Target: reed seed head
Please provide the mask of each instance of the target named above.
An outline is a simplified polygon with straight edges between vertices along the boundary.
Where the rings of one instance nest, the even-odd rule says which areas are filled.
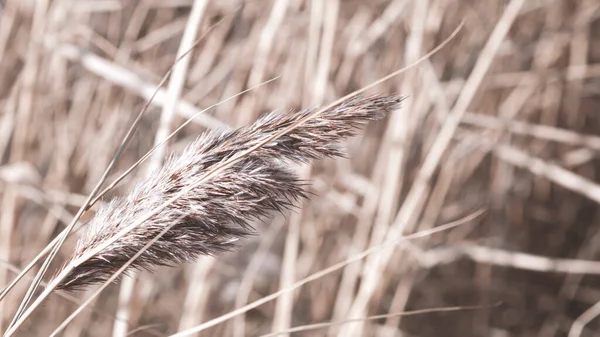
[[[232,131],[209,131],[187,146],[181,155],[168,158],[163,166],[147,179],[139,183],[127,196],[116,198],[100,209],[87,225],[67,265],[73,267],[59,285],[58,289],[73,290],[104,282],[167,226],[174,225],[162,237],[131,264],[130,269],[151,269],[157,266],[173,265],[194,260],[201,255],[211,255],[234,248],[236,241],[252,232],[251,221],[265,217],[274,212],[282,212],[292,207],[298,199],[305,197],[303,183],[287,165],[290,162],[305,162],[323,157],[334,157],[343,155],[340,144],[345,138],[355,135],[361,126],[372,120],[377,120],[398,107],[401,98],[393,96],[372,96],[368,97],[355,97],[311,117],[301,123],[297,123],[314,111],[308,110],[287,114],[275,113],[267,114],[251,125]],[[143,223],[90,257],[87,253],[109,241],[121,230],[146,216],[166,201],[194,185],[198,185]],[[244,153],[281,130],[294,125],[291,131],[273,141],[246,154],[241,160],[198,184],[198,179],[237,154]]]

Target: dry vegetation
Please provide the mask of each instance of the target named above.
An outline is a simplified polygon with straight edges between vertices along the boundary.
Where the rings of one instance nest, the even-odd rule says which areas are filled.
[[[256,336],[304,325],[390,314],[386,316],[293,334],[300,336],[592,336],[600,332],[600,251],[598,153],[600,145],[600,5],[597,0],[169,0],[0,0],[0,289],[6,285],[69,224],[103,174],[125,134],[176,59],[191,47],[194,51],[180,61],[151,104],[107,180],[113,181],[189,117],[226,99],[192,121],[98,202],[127,193],[135,183],[149,176],[169,152],[181,153],[205,129],[246,126],[267,112],[322,106],[414,62],[445,40],[463,20],[465,25],[449,44],[427,60],[367,92],[408,96],[400,108],[382,121],[370,123],[364,134],[348,141],[348,159],[329,159],[293,169],[309,183],[310,199],[297,203],[298,209],[253,224],[259,234],[240,240],[239,250],[174,268],[160,267],[152,273],[144,271],[109,286],[63,330],[63,336],[166,336],[232,312],[237,315],[196,328],[202,336]],[[25,322],[16,335],[43,336],[51,334],[96,288],[70,294],[55,291]],[[0,303],[0,332],[7,329],[35,273],[31,271]],[[393,245],[383,243],[467,217],[484,208],[485,213],[461,222],[457,227]],[[76,235],[69,237],[50,268],[47,280],[75,250]],[[400,312],[458,306],[463,309],[398,316]],[[81,218],[81,225],[93,217],[97,204]],[[238,313],[232,310],[274,294]],[[353,263],[326,269],[355,256]]]

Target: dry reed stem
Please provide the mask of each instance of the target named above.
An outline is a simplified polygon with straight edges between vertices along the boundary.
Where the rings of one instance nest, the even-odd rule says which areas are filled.
[[[276,236],[284,225],[283,219],[276,219],[269,228],[268,232],[262,235],[260,244],[247,267],[241,280],[235,301],[235,307],[243,307],[248,301],[256,275],[258,274],[261,267],[270,250],[272,245],[276,238]],[[246,328],[245,315],[241,314],[234,319],[232,337],[242,337],[246,336]],[[185,329],[178,329],[181,331]]]
[[[577,193],[600,204],[600,185],[588,179],[569,170],[563,168],[555,164],[549,163],[539,158],[530,155],[512,146],[501,144],[498,145],[484,142],[485,146],[493,147],[492,153],[502,160],[512,165],[526,169],[537,175],[544,177],[560,186]]]
[[[426,251],[416,249],[408,250],[419,262],[422,267],[431,268],[437,265],[452,263],[462,258],[466,258],[479,263],[498,266],[540,272],[562,273],[569,274],[581,274],[600,275],[600,262],[587,260],[559,258],[554,258],[538,255],[519,252],[514,252],[492,247],[483,246],[472,244],[460,244],[447,247],[436,248]]]
[[[586,325],[598,316],[600,315],[600,302],[598,302],[592,306],[582,313],[573,323],[568,333],[568,337],[577,337],[581,336]]]
[[[475,306],[465,306],[445,307],[426,309],[398,312],[394,312],[386,314],[377,315],[361,318],[343,320],[330,322],[318,323],[300,326],[298,326],[285,330],[262,335],[259,337],[269,337],[285,335],[292,333],[329,328],[335,328],[336,326],[355,322],[364,322],[383,319],[395,318],[405,316],[409,316],[443,312],[451,312],[469,310],[476,310],[493,307],[489,305],[477,305]]]
[[[63,43],[56,47],[61,55],[71,60],[80,62],[85,68],[106,80],[136,93],[154,105],[161,106],[165,104],[167,100],[167,91],[160,89],[161,85],[156,85],[145,79],[129,69],[123,66],[118,65],[94,54],[83,50],[73,45]],[[198,114],[198,109],[193,105],[186,101],[179,101],[176,107],[178,113],[188,118]],[[193,119],[198,123],[208,128],[223,127],[224,125],[220,120],[208,115],[204,115]],[[54,47],[53,42],[48,42],[50,47]]]
[[[28,41],[27,50],[20,88],[17,101],[17,122],[14,129],[13,150],[11,154],[11,159],[15,161],[21,161],[25,154],[26,144],[28,143],[27,136],[31,123],[31,115],[34,108],[34,98],[35,84],[39,75],[39,71],[41,55],[39,46],[35,40],[42,37],[47,21],[45,18],[48,7],[48,0],[43,0],[36,3],[33,17],[34,21],[31,27],[31,35],[34,38]],[[3,214],[0,225],[0,232],[5,240],[9,240],[12,236],[12,229],[14,226],[14,219],[17,212],[17,194],[10,186],[2,201],[2,206]],[[6,252],[0,252],[8,261],[10,246],[10,242],[2,242],[2,250],[6,250]],[[0,285],[5,283],[3,272],[0,272]],[[0,318],[3,312],[4,303],[0,303]],[[27,303],[23,302],[19,306],[20,311]],[[17,317],[16,314],[9,326],[9,328]],[[2,329],[2,323],[0,320],[0,329]]]
[[[183,308],[181,316],[179,320],[178,329],[182,330],[193,326],[203,319],[205,312],[203,305],[210,294],[210,289],[213,284],[212,280],[208,277],[213,269],[216,261],[214,258],[207,256],[201,256],[195,263],[192,269],[189,277],[188,286],[185,293],[185,300],[182,307]]]
[[[406,174],[398,175],[394,170],[405,172],[409,163],[407,159],[415,133],[418,133],[418,125],[427,109],[421,108],[426,100],[424,95],[419,95],[417,99],[413,100],[408,108],[413,114],[402,114],[394,133],[391,133],[390,158],[396,158],[396,162],[390,159],[384,180],[385,184],[382,192],[387,194],[380,196],[380,207],[377,215],[374,232],[384,236],[394,216],[405,180]],[[409,62],[418,58],[422,51],[426,32],[425,21],[430,5],[429,0],[424,0],[414,4],[411,14],[411,30],[406,42],[405,59]],[[412,268],[408,263],[400,268],[399,272],[407,275],[398,287],[399,291],[394,292],[389,311],[398,312],[405,310],[405,306],[414,278],[414,273],[409,272]],[[412,95],[417,91],[421,82],[417,71],[408,72],[401,85],[402,91]],[[390,332],[398,325],[386,320],[385,325],[390,326]],[[388,281],[383,277],[381,283],[385,287]],[[383,239],[376,238],[377,242]]]
[[[547,125],[536,124],[510,119],[499,117],[488,116],[476,114],[467,114],[462,121],[462,123],[488,129],[500,130],[506,128],[508,132],[518,135],[522,135],[576,146],[582,146],[595,151],[600,151],[600,137],[590,134],[585,134],[579,133],[562,128],[555,127]]]
[[[267,21],[262,29],[258,42],[256,51],[251,70],[248,76],[248,83],[251,87],[263,81],[264,75],[270,60],[269,55],[272,51],[273,40],[283,22],[290,0],[280,0],[274,2]],[[240,108],[242,112],[240,115],[240,123],[243,125],[251,122],[253,115],[251,112],[256,110],[256,105],[261,105],[261,101],[264,94],[258,92],[256,95],[248,96]]]
[[[307,72],[304,76],[312,85],[309,91],[305,93],[305,101],[309,101],[313,104],[321,104],[326,97],[328,80],[331,69],[331,60],[339,12],[339,0],[331,0],[321,5],[312,4],[315,11],[319,10],[318,6],[324,6],[324,17],[313,12],[315,19],[322,19],[322,22],[313,22],[311,27],[314,31],[321,25],[323,29],[318,55],[318,60],[312,69],[307,67]],[[279,286],[283,290],[293,284],[298,274],[297,265],[300,242],[300,233],[302,218],[302,203],[300,210],[290,217],[283,256],[283,264]],[[272,329],[276,331],[288,329],[292,323],[294,300],[294,293],[286,293],[277,299],[276,303],[275,314],[273,318]],[[301,179],[309,179],[312,169],[308,167],[302,170]],[[309,46],[307,53],[317,52],[316,46]],[[319,39],[315,36],[312,42],[316,44]],[[313,55],[307,54],[307,60]],[[308,74],[309,69],[315,72]]]

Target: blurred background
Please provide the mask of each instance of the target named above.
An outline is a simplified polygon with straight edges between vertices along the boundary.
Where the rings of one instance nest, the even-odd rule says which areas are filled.
[[[64,331],[64,336],[163,336],[198,325],[293,284],[306,277],[382,243],[468,217],[459,227],[380,249],[373,254],[308,283],[297,290],[201,332],[199,336],[257,336],[297,326],[390,314],[381,318],[298,332],[292,336],[591,336],[600,334],[600,226],[598,173],[600,142],[600,1],[594,0],[119,0],[0,0],[0,281],[2,288],[67,225],[98,181],[125,134],[179,54],[192,49],[158,93],[108,180],[112,181],[168,134],[196,113],[226,99],[182,129],[159,155],[135,171],[108,194],[123,195],[169,152],[178,152],[207,128],[244,126],[266,112],[322,106],[412,63],[443,42],[464,21],[458,36],[427,60],[367,92],[406,95],[402,108],[348,142],[349,159],[323,160],[298,170],[310,180],[311,197],[293,212],[254,224],[258,234],[240,242],[240,250],[186,265],[140,273],[110,287]],[[52,295],[20,331],[23,336],[46,336],[93,290],[64,296]],[[22,281],[0,306],[0,330],[4,331],[29,283]],[[464,309],[400,317],[401,312],[451,306]],[[55,265],[59,266],[73,250],[75,235],[62,248]]]

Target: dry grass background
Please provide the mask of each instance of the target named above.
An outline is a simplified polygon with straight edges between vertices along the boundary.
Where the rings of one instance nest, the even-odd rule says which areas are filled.
[[[313,197],[293,213],[255,224],[259,235],[242,241],[240,250],[175,268],[159,268],[154,275],[144,272],[110,287],[67,327],[63,336],[154,336],[171,334],[200,324],[281,289],[382,242],[453,221],[484,207],[485,215],[456,228],[376,253],[198,334],[205,336],[256,336],[301,325],[436,307],[484,305],[480,309],[383,318],[293,334],[307,336],[592,336],[599,332],[600,296],[600,252],[598,162],[600,143],[600,3],[596,0],[326,0],[170,0],[4,0],[0,5],[0,286],[8,283],[70,220],[100,178],[129,126],[176,58],[200,36],[205,35],[188,60],[181,62],[148,111],[109,180],[119,175],[191,115],[241,91],[278,76],[275,80],[233,99],[197,118],[145,164],[109,194],[121,195],[161,161],[167,151],[179,152],[206,128],[247,125],[265,112],[323,105],[411,63],[439,44],[464,20],[465,24],[456,39],[426,62],[370,91],[408,95],[401,109],[382,122],[370,123],[365,135],[349,141],[349,160],[324,160],[298,170],[312,181]],[[77,307],[73,300],[53,295],[28,321],[19,334],[29,336],[46,336]],[[28,284],[23,281],[0,305],[0,330],[5,330]],[[72,252],[75,240],[69,239],[61,250],[56,266]],[[92,290],[74,295],[86,299]]]

